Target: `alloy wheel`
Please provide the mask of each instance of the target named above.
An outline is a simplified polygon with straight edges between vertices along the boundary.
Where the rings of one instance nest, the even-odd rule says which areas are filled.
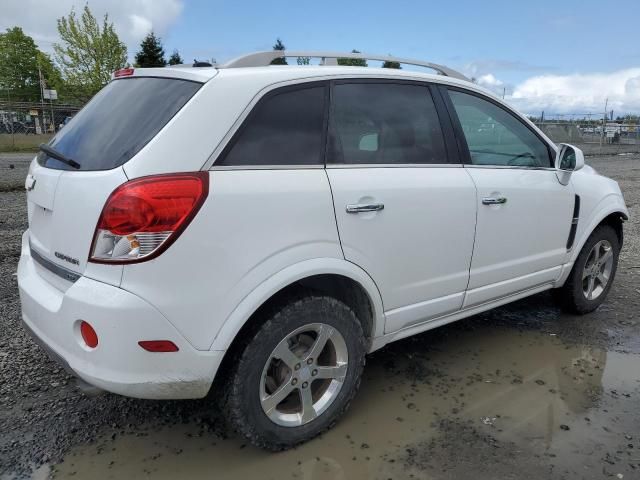
[[[306,324],[288,334],[274,349],[265,364],[262,372],[260,384],[260,400],[263,411],[275,424],[288,427],[297,427],[311,422],[325,411],[335,400],[341,391],[348,368],[348,350],[344,339],[338,330],[329,325],[321,323]]]
[[[601,240],[594,245],[589,254],[583,270],[582,279],[583,294],[587,300],[594,300],[600,296],[606,288],[609,282],[613,268],[613,264],[614,258],[612,244],[607,240]]]

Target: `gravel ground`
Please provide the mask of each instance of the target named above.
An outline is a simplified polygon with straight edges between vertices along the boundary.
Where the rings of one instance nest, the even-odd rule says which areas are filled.
[[[381,471],[400,478],[429,474],[431,478],[458,478],[473,475],[477,478],[517,478],[599,478],[624,472],[624,478],[640,478],[640,454],[635,437],[640,431],[640,368],[630,374],[627,367],[611,374],[615,361],[637,363],[640,352],[640,155],[587,158],[587,163],[620,183],[633,218],[625,226],[625,241],[616,282],[605,304],[587,319],[560,313],[547,293],[390,345],[371,357],[362,390],[356,403],[386,417],[394,401],[401,405],[392,414],[393,425],[375,434],[358,424],[359,413],[348,414],[335,431],[293,453],[301,455],[313,448],[325,449],[337,458],[342,454],[338,435],[345,444],[344,451],[352,452],[355,466],[374,459],[382,465],[375,475],[365,469],[365,476],[379,476]],[[257,466],[276,458],[288,462],[286,454],[266,457],[234,439],[227,440],[222,420],[212,408],[212,400],[164,402],[137,400],[107,394],[96,397],[85,396],[76,389],[74,381],[25,335],[20,325],[20,309],[15,273],[20,251],[20,237],[26,226],[26,210],[23,184],[30,155],[0,155],[0,241],[4,251],[0,263],[0,478],[27,477],[39,466],[61,464],[53,469],[61,476],[70,476],[87,467],[86,475],[98,472],[103,458],[105,473],[130,451],[166,444],[173,450],[163,451],[169,471],[184,447],[163,438],[167,429],[187,428],[183,442],[195,441],[191,437],[206,438],[208,457],[233,450],[240,466],[255,457]],[[551,402],[569,402],[572,394],[603,419],[597,447],[588,432],[563,446],[546,450],[517,428],[482,430],[493,426],[499,416],[479,420],[477,414],[462,415],[479,395],[488,378],[500,378],[510,390],[531,389],[551,380],[527,379],[527,366],[567,351],[586,351],[598,368],[608,354],[608,378],[622,375],[628,396],[602,382],[588,383],[589,389],[575,393],[576,378],[595,373],[598,380],[603,374],[580,367],[581,360],[557,360],[566,375],[572,377],[571,387],[543,388]],[[517,366],[518,355],[500,371],[493,355],[512,340],[533,353],[530,360]],[[435,415],[417,438],[408,416],[414,414],[416,423],[424,416]],[[386,436],[397,432],[398,450],[376,449]],[[159,471],[145,462],[142,469],[120,471],[115,478]],[[428,402],[440,402],[438,395],[448,398],[444,413],[431,412]],[[460,344],[459,337],[468,337],[467,348],[449,356]],[[480,373],[462,370],[475,362],[483,366]],[[350,473],[350,452],[339,467]],[[590,462],[595,462],[589,474],[579,469]],[[330,467],[313,463],[316,474]],[[105,452],[121,452],[121,457],[108,457]],[[525,401],[518,403],[525,410],[531,408]],[[527,414],[513,411],[512,418]],[[500,345],[492,344],[498,337],[503,339]],[[351,477],[361,476],[359,469]],[[204,443],[193,447],[205,449]]]

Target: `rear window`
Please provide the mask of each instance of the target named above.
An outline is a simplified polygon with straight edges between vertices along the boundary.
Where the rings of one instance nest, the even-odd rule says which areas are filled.
[[[95,96],[51,141],[50,145],[58,151],[82,165],[79,170],[107,170],[123,165],[147,144],[185,104],[200,87],[200,83],[182,80],[165,78],[136,77],[112,81]],[[38,162],[42,165],[53,169],[76,170],[40,151]]]

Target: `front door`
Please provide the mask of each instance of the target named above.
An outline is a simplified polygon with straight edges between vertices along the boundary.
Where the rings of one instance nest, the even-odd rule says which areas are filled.
[[[373,278],[381,293],[387,319],[385,331],[389,332],[461,309],[467,283],[474,237],[476,211],[475,188],[471,179],[461,165],[449,163],[440,122],[429,87],[421,84],[405,83],[344,81],[333,86],[327,171],[332,190],[339,233],[345,258],[361,267]]]
[[[557,279],[567,251],[566,247],[571,224],[574,202],[574,192],[571,185],[561,185],[556,176],[552,149],[520,119],[497,104],[477,95],[450,89],[449,95],[462,128],[469,152],[469,164],[464,166],[477,188],[477,209],[478,213],[475,243],[468,290],[463,307],[470,307],[514,293],[551,283]]]

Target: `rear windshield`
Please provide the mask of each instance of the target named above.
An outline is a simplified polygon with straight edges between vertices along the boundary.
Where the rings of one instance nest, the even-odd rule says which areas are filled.
[[[133,78],[114,80],[99,92],[93,98],[49,143],[53,148],[81,165],[78,170],[108,170],[122,165],[130,159],[151,140],[200,88],[201,83],[167,78],[133,77]],[[54,169],[77,170],[41,152],[37,161],[42,165]]]

